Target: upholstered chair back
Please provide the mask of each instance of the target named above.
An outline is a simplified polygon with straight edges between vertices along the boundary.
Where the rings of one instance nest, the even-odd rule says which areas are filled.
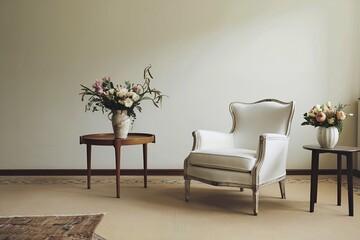
[[[264,100],[254,103],[247,103],[235,102],[231,103],[229,107],[233,120],[233,126],[230,132],[234,134],[234,148],[241,148],[257,150],[259,141],[259,136],[264,133],[274,133],[283,134],[289,136],[293,108],[292,107],[293,102],[287,103],[275,100]]]

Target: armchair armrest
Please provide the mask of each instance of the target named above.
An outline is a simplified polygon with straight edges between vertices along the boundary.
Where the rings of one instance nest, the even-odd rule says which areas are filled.
[[[193,149],[191,150],[209,149],[218,148],[230,148],[234,146],[234,142],[233,135],[232,133],[226,133],[214,131],[204,130],[197,130],[192,133],[194,139],[193,140]]]
[[[272,181],[285,176],[286,174],[286,166],[288,149],[289,137],[285,135],[281,134],[266,133],[261,135],[259,139],[259,144],[257,161],[254,169],[257,173],[259,184],[261,184]]]

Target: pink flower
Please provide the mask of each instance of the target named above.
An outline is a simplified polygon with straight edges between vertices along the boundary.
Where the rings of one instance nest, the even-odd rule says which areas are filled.
[[[142,90],[142,87],[139,85],[134,85],[136,86],[132,86],[134,87],[132,88],[135,93],[140,94]]]
[[[325,121],[326,120],[326,116],[325,113],[321,112],[320,112],[316,114],[316,121],[320,122],[320,123]]]
[[[94,83],[92,87],[95,88],[95,91],[100,94],[102,94],[104,92],[102,84],[103,84],[103,80],[101,80],[97,79],[95,83]]]
[[[338,120],[345,120],[346,116],[346,115],[343,111],[339,111],[339,113],[338,111],[336,115]]]

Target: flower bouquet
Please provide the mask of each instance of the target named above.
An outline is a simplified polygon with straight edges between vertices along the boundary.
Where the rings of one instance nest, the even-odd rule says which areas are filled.
[[[324,127],[328,128],[331,127],[335,127],[337,128],[339,133],[343,132],[342,131],[343,125],[343,120],[345,120],[347,116],[353,116],[352,112],[347,114],[342,110],[349,104],[343,104],[339,103],[338,106],[332,106],[330,101],[329,100],[326,104],[313,106],[311,110],[310,111],[303,114],[305,121],[300,125],[311,125],[315,127]]]
[[[303,116],[305,120],[301,125],[311,125],[315,127],[319,127],[317,133],[317,138],[319,145],[323,148],[334,148],[338,141],[339,135],[342,131],[343,127],[343,122],[347,116],[353,116],[352,113],[347,114],[342,110],[348,105],[339,103],[338,106],[332,106],[330,101],[325,104],[321,105],[315,105],[309,112],[305,112]]]
[[[84,102],[85,96],[88,96],[88,102],[85,106],[85,111],[90,111],[94,112],[100,110],[104,113],[110,111],[109,115],[112,114],[111,120],[112,120],[115,136],[119,138],[120,132],[118,135],[116,130],[120,130],[125,127],[129,128],[130,124],[133,123],[136,118],[136,114],[135,110],[141,112],[142,109],[140,105],[143,100],[149,100],[157,107],[161,105],[164,95],[158,90],[150,87],[150,82],[153,78],[150,72],[151,65],[144,69],[144,83],[138,84],[131,83],[127,81],[122,85],[115,85],[110,79],[110,77],[104,77],[101,79],[97,79],[91,88],[81,85],[83,91],[79,94],[83,97],[80,99]],[[125,134],[121,134],[121,138],[126,138],[128,130],[127,128],[127,133],[125,129]]]

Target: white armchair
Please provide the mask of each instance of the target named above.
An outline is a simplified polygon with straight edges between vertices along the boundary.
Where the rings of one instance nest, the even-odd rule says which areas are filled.
[[[241,191],[245,188],[252,189],[253,195],[253,211],[254,215],[258,215],[259,188],[275,182],[279,182],[281,197],[285,199],[285,186],[284,182],[286,175],[286,164],[290,129],[295,107],[295,102],[284,102],[273,99],[266,99],[251,103],[232,102],[229,107],[233,122],[233,126],[229,133],[225,133],[203,130],[197,130],[193,132],[193,148],[189,155],[184,162],[185,196],[185,200],[189,202],[190,196],[190,181],[195,180],[217,186],[224,186],[239,187]]]

